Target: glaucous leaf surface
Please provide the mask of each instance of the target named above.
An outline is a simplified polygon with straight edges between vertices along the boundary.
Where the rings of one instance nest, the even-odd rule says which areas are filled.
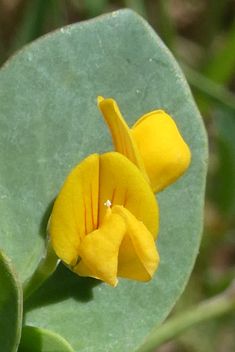
[[[63,266],[59,266],[55,273],[26,303],[25,320],[27,324],[54,331],[64,337],[71,345],[75,351],[102,352],[108,351],[123,352],[131,351],[138,346],[155,325],[163,321],[186,285],[197,255],[202,231],[205,177],[207,162],[207,141],[202,121],[181,71],[171,54],[158,37],[145,21],[130,10],[123,10],[83,23],[71,25],[46,36],[26,47],[8,62],[0,73],[0,104],[1,144],[0,152],[1,170],[0,176],[1,194],[0,233],[2,246],[17,268],[22,282],[33,272],[43,252],[46,225],[52,204],[66,177],[73,167],[91,153],[102,153],[113,149],[110,133],[97,107],[96,99],[98,95],[115,98],[130,127],[144,114],[154,109],[163,109],[174,118],[192,153],[191,165],[184,176],[157,196],[160,209],[160,229],[157,244],[160,255],[160,265],[153,280],[147,284],[121,279],[118,286],[114,288],[89,278],[80,278]]]
[[[21,333],[22,317],[22,308],[23,304],[22,295],[22,288],[15,271],[11,262],[0,248],[0,351],[9,352],[16,352],[18,347],[19,342]]]
[[[70,345],[60,336],[57,334],[47,330],[34,327],[30,326],[24,326],[22,330],[22,334],[21,341],[19,347],[18,352],[74,352]]]

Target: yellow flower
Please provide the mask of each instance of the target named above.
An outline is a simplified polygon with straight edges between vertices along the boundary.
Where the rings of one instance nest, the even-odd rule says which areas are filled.
[[[189,148],[182,138],[176,125],[173,119],[162,110],[153,111],[145,115],[138,120],[130,130],[122,116],[116,103],[113,99],[104,99],[98,96],[98,105],[111,132],[115,149],[117,152],[121,153],[131,160],[140,170],[151,185],[153,192],[156,193],[161,191],[170,184],[178,179],[187,169],[189,165],[191,156]]]
[[[94,154],[88,157],[73,169],[67,178],[55,202],[50,221],[49,229],[53,247],[57,255],[78,275],[94,277],[116,286],[118,277],[133,279],[145,282],[151,279],[158,265],[159,258],[155,243],[159,225],[158,206],[150,186],[136,166],[123,155],[115,152],[111,152],[102,155]]]

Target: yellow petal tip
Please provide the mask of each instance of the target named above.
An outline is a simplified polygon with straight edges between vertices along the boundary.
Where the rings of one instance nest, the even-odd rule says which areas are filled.
[[[116,287],[118,283],[118,279],[116,278],[108,282],[107,280],[107,282],[109,285],[115,288]]]
[[[97,99],[97,103],[99,104],[104,100],[105,100],[102,96],[98,96]]]

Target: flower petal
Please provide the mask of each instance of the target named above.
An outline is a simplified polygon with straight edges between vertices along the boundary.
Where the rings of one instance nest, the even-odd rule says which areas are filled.
[[[78,249],[81,241],[85,236],[87,234],[97,228],[98,212],[98,197],[99,175],[99,154],[93,154],[87,158],[74,168],[67,178],[55,202],[51,216],[49,230],[53,247],[57,255],[68,265],[73,266],[76,264],[78,256]]]
[[[74,272],[81,276],[89,276],[94,277],[106,282],[112,286],[116,286],[118,282],[117,276],[118,264],[118,255],[121,242],[126,231],[126,226],[122,217],[116,214],[111,214],[105,218],[100,228],[87,235],[81,242],[79,249],[79,254],[82,259],[80,263],[74,268]]]
[[[147,281],[151,280],[152,277],[158,266],[159,260],[159,256],[156,247],[154,239],[152,235],[148,230],[145,225],[136,219],[128,210],[123,207],[117,206],[112,207],[112,214],[118,214],[122,217],[125,222],[127,227],[127,231],[120,247],[119,257],[118,276],[122,277],[146,282]]]
[[[124,155],[136,165],[141,171],[145,178],[149,181],[148,175],[147,174],[141,157],[136,143],[133,137],[131,129],[129,128],[121,114],[119,109],[114,99],[108,98],[110,99],[105,99],[99,96],[98,99],[98,105],[109,128],[112,135],[114,146],[116,151]]]
[[[191,155],[188,147],[182,138],[176,125],[172,118],[163,111],[159,110],[148,113],[138,120],[131,130],[123,118],[116,103],[113,99],[104,99],[98,96],[98,105],[111,132],[115,149],[118,152],[123,154],[137,166],[150,183],[154,193],[158,193],[175,181],[186,171],[189,165]]]
[[[158,232],[159,220],[158,205],[155,197],[149,184],[143,176],[139,169],[128,159],[120,153],[110,152],[100,156],[100,179],[99,188],[100,192],[99,199],[99,224],[101,224],[107,209],[105,204],[108,200],[111,202],[111,206],[120,205],[126,208],[135,216],[137,220],[142,221],[155,239]]]
[[[145,115],[134,125],[132,129],[135,140],[136,141],[146,169],[154,194],[161,191],[170,184],[175,181],[185,172],[189,165],[191,156],[189,148],[182,138],[174,121],[171,117],[162,110],[158,110],[149,113]]]

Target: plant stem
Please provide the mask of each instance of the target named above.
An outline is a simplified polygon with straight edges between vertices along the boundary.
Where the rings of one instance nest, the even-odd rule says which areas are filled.
[[[197,91],[201,92],[211,100],[219,103],[225,106],[234,111],[235,111],[235,95],[228,90],[222,85],[214,82],[209,79],[200,73],[180,62],[180,64],[188,81],[192,88],[196,89]],[[206,106],[198,104],[202,114],[207,110]]]
[[[168,0],[160,0],[157,2],[158,18],[158,19],[160,27],[160,35],[166,45],[171,51],[174,55],[175,51],[175,47],[177,39],[177,33],[176,28],[170,15],[169,8],[170,1]]]
[[[146,19],[148,18],[147,14],[144,0],[124,0],[124,3],[127,8],[131,8],[132,10],[136,12],[141,16]]]
[[[227,35],[225,42],[223,46],[219,51],[215,50],[215,54],[208,62],[206,66],[203,70],[203,74],[207,77],[213,81],[217,83],[224,84],[224,85],[229,83],[232,81],[235,70],[235,49],[234,51],[235,43],[235,20],[233,20],[231,27]]]
[[[36,0],[32,1],[29,1],[26,7],[22,23],[18,31],[18,33],[10,49],[10,53],[13,53],[17,50],[21,49],[25,45],[36,39],[45,33],[45,25],[49,17],[50,21],[50,30],[54,29],[61,26],[65,24],[64,14],[63,7],[63,0]]]
[[[174,317],[170,319],[165,323],[161,326],[157,327],[147,339],[135,352],[151,352],[161,345],[171,340],[179,335],[186,330],[200,323],[202,323],[210,319],[215,318],[232,311],[235,309],[235,279],[229,288],[222,294],[202,303],[198,306],[183,314],[179,316]]]
[[[47,244],[45,252],[36,269],[32,275],[23,285],[23,295],[24,301],[26,301],[28,297],[32,295],[44,282],[56,269],[60,261],[57,256],[51,244],[50,238],[47,242]]]
[[[85,6],[85,12],[87,12],[88,18],[92,18],[100,15],[104,12],[104,8],[107,6],[108,0],[95,0],[97,1],[91,0],[86,0],[84,4]],[[77,8],[78,6],[78,1],[76,2],[75,0],[74,4]],[[76,5],[77,3],[77,7]],[[79,6],[81,6],[80,4]]]

